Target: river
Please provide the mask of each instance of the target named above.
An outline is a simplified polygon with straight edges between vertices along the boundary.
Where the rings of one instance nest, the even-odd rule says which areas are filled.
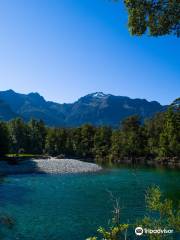
[[[11,230],[4,226],[1,226],[0,232],[2,239],[9,240],[16,240],[14,239],[24,240],[84,240],[95,233],[98,226],[108,226],[108,220],[112,218],[112,208],[113,204],[112,195],[116,198],[119,198],[119,202],[121,207],[121,220],[127,222],[132,222],[145,215],[145,208],[144,193],[148,186],[159,185],[166,197],[172,198],[176,203],[180,196],[180,176],[179,171],[163,169],[141,168],[134,169],[126,167],[115,168],[107,169],[101,172],[95,173],[58,175],[42,174],[35,174],[13,175],[5,177],[0,184],[0,213],[12,217],[15,223]]]

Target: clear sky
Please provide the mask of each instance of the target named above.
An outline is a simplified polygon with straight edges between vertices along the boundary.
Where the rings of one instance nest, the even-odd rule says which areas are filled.
[[[0,0],[0,90],[12,89],[20,93],[38,92],[48,100],[56,101],[61,103],[66,102],[72,102],[84,95],[97,91],[136,98],[145,98],[149,100],[156,100],[163,104],[167,104],[173,101],[175,98],[180,96],[180,40],[174,36],[155,38],[145,36],[141,37],[131,37],[127,29],[127,15],[122,2],[118,4],[108,0]]]

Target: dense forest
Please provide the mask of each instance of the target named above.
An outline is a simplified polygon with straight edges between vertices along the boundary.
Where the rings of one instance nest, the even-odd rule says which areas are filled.
[[[88,124],[75,128],[52,128],[46,127],[42,121],[33,119],[27,123],[19,118],[6,122],[0,122],[0,154],[2,157],[11,153],[27,153],[40,155],[45,154],[53,156],[61,155],[61,156],[85,159],[91,159],[95,161],[106,163],[113,162],[118,162],[119,160],[128,159],[134,161],[142,158],[155,160],[159,159],[172,158],[180,159],[180,111],[170,107],[166,112],[159,113],[152,118],[142,123],[140,118],[137,116],[131,116],[122,121],[118,129],[113,129],[106,126],[96,127]]]

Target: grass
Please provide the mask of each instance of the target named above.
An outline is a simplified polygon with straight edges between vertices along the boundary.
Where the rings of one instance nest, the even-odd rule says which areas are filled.
[[[28,157],[36,157],[41,155],[35,154],[30,154],[24,153],[20,154],[16,153],[12,153],[10,154],[6,154],[6,157],[21,157],[19,158],[23,157],[21,158]]]
[[[20,161],[27,160],[31,160],[33,158],[39,159],[40,158],[44,158],[44,159],[48,157],[45,155],[36,154],[24,153],[11,153],[9,154],[5,154],[4,156],[0,156],[0,161],[7,161],[14,164],[15,163],[19,162]]]

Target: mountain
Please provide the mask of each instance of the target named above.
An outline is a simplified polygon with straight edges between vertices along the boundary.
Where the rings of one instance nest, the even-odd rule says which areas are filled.
[[[64,123],[63,118],[64,116],[55,109],[51,108],[51,103],[46,101],[45,100],[44,98],[37,93],[21,94],[17,93],[12,90],[7,90],[9,91],[4,91],[0,92],[0,100],[6,102],[9,107],[10,107],[12,112],[17,115],[22,117],[23,119],[27,121],[31,119],[32,118],[38,119],[42,119],[47,125],[56,126],[65,124]],[[5,117],[4,120],[6,120]]]
[[[158,103],[154,101],[150,102],[144,99],[130,99],[129,97],[115,96],[109,94],[105,94],[101,93],[93,93],[81,98],[76,102],[72,105],[71,110],[67,116],[66,121],[68,125],[72,125],[76,122],[76,125],[80,125],[85,122],[89,122],[95,125],[105,125],[118,126],[121,120],[128,116],[138,114],[143,118],[141,119],[149,118],[157,112],[162,111],[166,108]]]
[[[80,99],[75,102],[71,104],[61,104],[49,101],[47,101],[41,96],[37,93],[22,94],[14,92],[13,90],[9,90],[5,91],[0,91],[0,119],[5,120],[9,120],[16,117],[21,116],[26,122],[32,118],[38,119],[42,119],[47,125],[54,126],[79,126],[86,123],[90,123],[94,125],[109,125],[115,127],[117,127],[124,118],[128,116],[137,114],[141,116],[142,120],[152,117],[155,113],[166,110],[166,106],[161,106],[158,102],[154,101],[150,102],[144,99],[132,99],[128,97],[119,96],[115,96],[110,94],[105,94],[101,92],[92,93],[80,98]]]
[[[178,99],[175,99],[171,105],[172,108],[176,111],[180,111],[180,98],[176,98]]]
[[[18,115],[12,111],[12,110],[8,104],[0,99],[0,120],[4,120],[7,121],[14,118],[18,117]]]

